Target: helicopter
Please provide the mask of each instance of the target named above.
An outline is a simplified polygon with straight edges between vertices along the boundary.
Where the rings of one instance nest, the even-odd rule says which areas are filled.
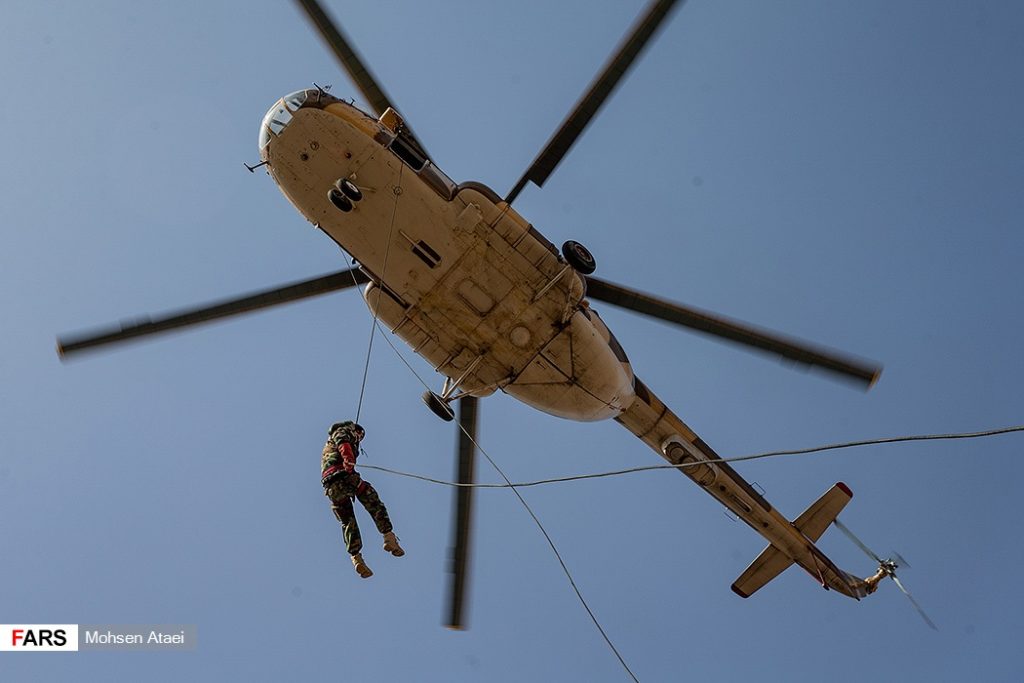
[[[584,244],[570,239],[559,250],[512,206],[528,182],[541,188],[677,5],[677,0],[654,0],[525,173],[503,197],[479,181],[456,183],[439,168],[345,36],[316,0],[297,1],[374,112],[368,113],[319,86],[287,94],[270,107],[259,126],[259,163],[248,170],[263,167],[299,213],[356,260],[354,268],[149,320],[57,339],[61,358],[100,347],[358,286],[372,314],[445,378],[439,391],[424,394],[425,405],[443,420],[458,419],[458,483],[474,483],[479,401],[499,390],[536,409],[564,419],[587,422],[614,419],[766,539],[769,545],[731,586],[738,595],[747,598],[795,563],[824,587],[858,600],[874,592],[883,577],[895,577],[896,560],[880,560],[877,574],[861,579],[838,568],[815,544],[853,496],[847,485],[838,482],[796,519],[790,522],[710,447],[634,374],[626,352],[590,302],[600,301],[820,369],[870,388],[882,372],[880,366],[595,277],[596,261]],[[470,485],[456,489],[453,554],[446,626],[463,629],[473,496]]]

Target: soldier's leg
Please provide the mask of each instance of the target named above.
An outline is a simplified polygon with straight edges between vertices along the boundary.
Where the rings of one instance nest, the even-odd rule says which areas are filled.
[[[361,555],[362,540],[355,516],[351,497],[345,496],[339,499],[332,499],[332,505],[335,515],[342,524],[343,534],[347,549],[350,555],[354,569],[364,579],[372,576],[373,572],[366,564]]]
[[[391,522],[386,508],[380,499],[379,495],[369,482],[363,480],[358,486],[356,490],[356,496],[360,502],[373,519],[378,531],[382,534],[386,534],[394,529]]]
[[[384,550],[397,557],[402,557],[405,553],[393,531],[393,527],[388,515],[387,510],[381,501],[375,489],[367,482],[363,481],[357,488],[356,495],[364,507],[374,520],[375,524],[382,535],[384,541],[383,546]]]
[[[355,516],[351,497],[345,496],[332,498],[332,509],[337,519],[342,525],[343,535],[348,553],[352,555],[360,554],[362,547],[361,536]]]
[[[362,544],[361,537],[353,508],[352,495],[355,491],[351,481],[346,477],[340,477],[326,488],[325,493],[331,502],[333,512],[342,526],[344,540],[355,570],[363,579],[371,577],[373,573],[362,558],[361,552]]]

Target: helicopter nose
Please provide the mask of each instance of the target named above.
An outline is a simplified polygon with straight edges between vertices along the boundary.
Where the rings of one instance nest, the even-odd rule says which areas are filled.
[[[259,147],[262,153],[273,138],[281,133],[291,120],[295,112],[305,108],[324,108],[329,104],[341,101],[320,88],[295,91],[276,101],[266,113],[261,123],[259,138]]]
[[[276,102],[271,107],[264,116],[260,126],[259,139],[259,148],[262,153],[270,143],[274,137],[280,134],[291,120],[292,116],[292,111],[287,107],[284,97]]]

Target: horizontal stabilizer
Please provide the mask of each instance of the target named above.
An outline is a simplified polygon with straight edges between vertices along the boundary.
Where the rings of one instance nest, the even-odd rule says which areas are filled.
[[[817,541],[828,527],[845,507],[852,497],[852,492],[844,483],[838,482],[798,517],[793,523],[803,534],[813,542]]]
[[[846,505],[852,497],[852,491],[842,482],[836,484],[799,516],[792,524],[812,542],[817,541]],[[748,597],[779,575],[795,561],[776,546],[769,545],[754,561],[732,585],[732,590],[743,598]]]
[[[774,546],[769,544],[765,549],[734,583],[731,588],[737,594],[744,598],[748,597],[784,571],[794,562],[780,550]]]

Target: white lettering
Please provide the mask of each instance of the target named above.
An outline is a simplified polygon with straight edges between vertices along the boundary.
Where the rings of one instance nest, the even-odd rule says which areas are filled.
[[[143,644],[143,638],[141,634],[131,634],[116,633],[109,631],[102,633],[95,631],[86,631],[85,640],[85,644],[117,645],[128,644]]]
[[[184,631],[180,631],[176,634],[164,633],[159,633],[155,631],[151,631],[148,638],[147,643],[166,644],[184,644],[185,640]]]

